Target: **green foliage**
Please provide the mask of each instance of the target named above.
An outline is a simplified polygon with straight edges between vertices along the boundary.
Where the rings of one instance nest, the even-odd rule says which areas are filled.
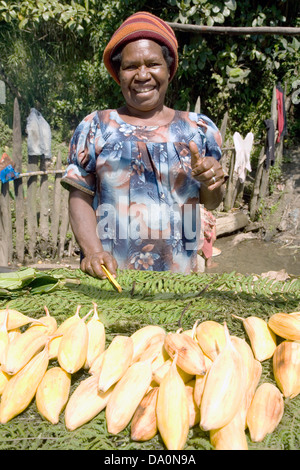
[[[102,54],[109,38],[126,17],[138,10],[150,11],[168,21],[186,24],[237,26],[296,26],[300,25],[298,1],[288,0],[272,3],[261,0],[239,2],[235,1],[179,0],[158,1],[149,7],[145,0],[108,0],[47,1],[23,0],[19,2],[0,0],[0,38],[1,56],[0,63],[6,75],[22,96],[21,108],[23,132],[31,106],[39,109],[53,128],[58,130],[62,138],[67,141],[77,123],[87,114],[96,109],[119,106],[122,102],[122,97],[118,86],[108,74],[102,63]],[[272,90],[275,83],[282,82],[286,87],[288,95],[292,95],[294,127],[298,124],[300,43],[297,37],[272,35],[268,36],[258,35],[238,36],[176,32],[179,44],[179,71],[170,86],[167,98],[167,104],[177,109],[186,109],[189,102],[192,107],[200,95],[202,111],[207,114],[219,125],[226,110],[230,115],[230,126],[232,131],[237,130],[244,134],[253,131],[259,140],[265,131],[263,121],[269,117]],[[12,128],[12,106],[14,95],[9,92],[6,106],[2,105],[5,115],[4,122]]]

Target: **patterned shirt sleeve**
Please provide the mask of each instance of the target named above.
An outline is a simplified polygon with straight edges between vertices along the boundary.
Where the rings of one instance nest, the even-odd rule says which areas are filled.
[[[74,187],[83,191],[91,195],[95,194],[96,186],[95,188],[96,180],[95,171],[97,155],[95,149],[96,134],[99,134],[100,129],[97,112],[93,112],[82,120],[76,129],[72,137],[69,145],[68,166],[64,175],[61,183],[63,187],[69,190]]]

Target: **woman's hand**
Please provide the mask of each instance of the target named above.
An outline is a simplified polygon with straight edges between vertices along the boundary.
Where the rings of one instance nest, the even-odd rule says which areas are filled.
[[[116,276],[116,271],[118,266],[117,262],[113,256],[109,253],[105,251],[97,252],[85,255],[82,260],[80,266],[81,270],[86,273],[94,277],[102,279],[106,279],[107,277],[103,271],[101,267],[102,264],[106,266],[106,267],[115,278]]]
[[[208,190],[212,191],[222,186],[225,180],[225,176],[222,167],[218,161],[213,157],[208,156],[200,157],[199,151],[197,146],[195,142],[191,141],[189,145],[190,150],[191,154],[191,158],[192,176],[198,181],[202,183],[206,186]]]

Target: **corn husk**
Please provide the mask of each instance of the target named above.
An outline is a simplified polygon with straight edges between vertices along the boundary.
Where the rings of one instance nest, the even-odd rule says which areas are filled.
[[[246,388],[251,386],[250,385],[252,380],[253,374],[254,361],[255,361],[254,355],[252,350],[248,343],[242,338],[235,336],[231,336],[231,339],[232,343],[237,350],[241,355],[244,364],[244,368],[246,375]]]
[[[157,433],[157,424],[156,409],[159,387],[154,387],[148,391],[139,404],[133,416],[131,423],[131,440],[136,441],[143,442],[152,439]]]
[[[2,394],[0,406],[0,423],[4,424],[25,410],[31,402],[34,397],[39,384],[41,381],[47,369],[49,361],[48,352],[48,344],[46,344],[43,350],[38,353],[17,373],[9,380]]]
[[[91,366],[95,358],[101,354],[105,349],[105,345],[106,337],[104,323],[100,320],[97,308],[97,304],[94,302],[94,313],[91,319],[87,321],[88,337],[88,344],[87,355],[86,360],[84,366],[85,369],[89,369]]]
[[[205,384],[208,374],[208,372],[213,362],[209,357],[204,354],[205,363],[206,367],[206,373],[204,376],[196,375],[195,377],[194,394],[194,398],[196,405],[200,408],[201,401]]]
[[[262,365],[260,361],[254,359],[252,371],[252,378],[247,388],[246,386],[246,392],[244,397],[239,411],[241,419],[244,424],[244,428],[247,429],[247,413],[252,401],[254,395],[257,388],[262,375]]]
[[[8,374],[2,370],[2,367],[0,367],[0,396],[1,396],[8,381],[9,381],[12,376]]]
[[[152,369],[153,373],[155,371],[165,363],[169,358],[169,356],[164,347],[164,337],[159,337],[156,338],[158,339],[153,340],[151,343],[141,355],[139,360],[144,361],[152,358]]]
[[[8,314],[8,310],[6,310],[6,313],[0,325],[0,365],[2,364],[5,358],[6,349],[7,349],[9,342],[9,334],[7,328]]]
[[[271,433],[275,430],[282,418],[284,411],[284,403],[282,394],[276,386],[271,383],[265,382],[257,388],[247,414],[247,424],[252,442],[261,442],[266,436],[266,435]]]
[[[38,324],[34,323],[29,326],[27,331],[29,330],[33,331],[34,330],[39,331],[41,334],[52,335],[56,332],[57,328],[57,322],[55,317],[50,315],[50,313],[47,307],[48,306],[44,306],[45,313],[46,314],[38,319],[40,323]]]
[[[80,319],[79,313],[82,305],[78,305],[75,314],[68,318],[62,323],[60,324],[55,333],[55,337],[50,341],[49,346],[49,358],[52,359],[57,359],[59,346],[62,339],[62,337],[71,326],[76,323],[80,321],[81,317]]]
[[[59,421],[59,417],[65,406],[68,401],[71,383],[71,375],[61,368],[57,366],[58,367],[53,367],[47,370],[38,387],[36,393],[36,405],[39,412],[46,419],[53,424],[57,424]]]
[[[166,333],[162,327],[155,325],[148,325],[135,331],[131,336],[134,346],[134,350],[132,362],[135,362],[139,360],[141,355],[153,341],[155,341],[160,337],[164,337]]]
[[[186,392],[188,400],[189,418],[189,428],[191,428],[198,424],[199,424],[200,418],[200,411],[199,407],[196,402],[194,397],[195,385],[195,379],[193,379],[185,385]]]
[[[57,358],[60,366],[68,373],[73,374],[82,368],[83,368],[86,360],[88,344],[88,331],[85,319],[89,316],[92,311],[90,311],[86,316],[77,321],[71,325],[63,335],[61,341],[59,345]]]
[[[226,343],[226,339],[223,325],[215,321],[207,320],[199,323],[196,329],[196,337],[199,344],[203,352],[213,361],[224,347]]]
[[[105,393],[98,391],[98,377],[93,375],[81,381],[70,397],[65,409],[64,415],[66,428],[71,431],[75,430],[84,424],[90,421],[101,412],[105,408],[114,388],[114,385]]]
[[[248,450],[248,444],[246,435],[244,425],[241,420],[237,414],[228,424],[221,428],[210,431],[210,441],[213,446],[216,450]]]
[[[104,350],[103,353],[99,354],[93,361],[88,371],[90,375],[96,375],[99,377],[101,371],[104,358],[104,357],[106,350]]]
[[[99,373],[98,389],[103,392],[106,391],[122,377],[132,363],[133,353],[133,342],[131,337],[116,335],[106,350],[104,356],[100,374]]]
[[[15,309],[11,309],[7,307],[6,309],[1,309],[0,312],[0,322],[4,322],[3,321],[8,310],[7,331],[12,330],[29,324],[33,322],[37,322],[38,321],[34,318],[23,314],[22,313]]]
[[[117,383],[110,397],[106,407],[106,415],[107,429],[110,434],[117,434],[123,430],[128,425],[144,395],[146,394],[152,379],[152,375],[151,360],[133,363]]]
[[[272,357],[276,348],[277,343],[276,340],[276,336],[272,330],[269,327],[266,321],[261,318],[255,316],[251,316],[244,318],[234,315],[231,316],[238,319],[242,321],[244,327],[249,338],[252,350],[254,355],[256,359],[262,362]]]
[[[277,346],[273,356],[273,372],[277,385],[285,398],[295,398],[300,392],[300,343],[293,341],[285,340]]]
[[[282,338],[295,341],[300,341],[300,319],[296,311],[295,313],[297,314],[279,313],[274,314],[269,318],[268,323],[271,330],[276,334]]]
[[[153,379],[156,383],[157,384],[161,384],[162,381],[164,377],[171,367],[173,362],[173,360],[171,359],[167,359],[163,364],[153,371]],[[176,364],[177,371],[181,377],[184,383],[186,383],[193,379],[194,375],[188,373],[183,370],[177,365]]]
[[[191,375],[204,375],[206,371],[204,356],[202,351],[197,342],[191,337],[182,333],[173,333],[169,332],[165,337],[164,345],[165,349],[171,358],[173,358],[176,351],[178,352],[177,365],[183,370],[187,373]]]
[[[20,328],[16,328],[8,331],[9,342],[16,338],[18,336],[22,334],[22,332]]]
[[[47,334],[41,334],[41,332],[36,330],[28,330],[23,333],[10,342],[7,347],[3,356],[2,368],[5,372],[11,375],[14,375],[20,371],[33,357],[36,354],[43,349],[49,337]]]
[[[208,373],[201,401],[200,412],[200,427],[206,431],[223,427],[230,422],[238,411],[244,397],[246,381],[244,371],[244,367],[241,355],[232,344],[226,323],[224,324],[226,339],[226,345],[213,362]]]
[[[177,350],[172,365],[172,366],[163,379],[159,387],[157,403],[157,424],[159,432],[167,449],[170,450],[181,450],[184,448],[187,438],[189,430],[189,413],[188,400],[185,385],[177,370],[176,363],[178,356]]]

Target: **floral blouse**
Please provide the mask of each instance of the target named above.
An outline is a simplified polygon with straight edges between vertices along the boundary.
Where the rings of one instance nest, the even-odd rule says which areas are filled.
[[[203,244],[203,229],[201,225],[201,207],[199,199],[200,184],[191,175],[191,160],[188,143],[192,140],[198,145],[200,155],[214,156],[218,161],[221,157],[221,136],[215,124],[205,115],[190,112],[176,111],[173,120],[164,126],[134,126],[123,121],[116,110],[94,111],[84,118],[75,131],[70,143],[68,166],[61,183],[65,188],[76,187],[93,196],[93,204],[97,220],[97,233],[105,250],[111,253],[117,261],[119,269],[127,269],[180,272],[187,273],[197,270],[197,252]]]

